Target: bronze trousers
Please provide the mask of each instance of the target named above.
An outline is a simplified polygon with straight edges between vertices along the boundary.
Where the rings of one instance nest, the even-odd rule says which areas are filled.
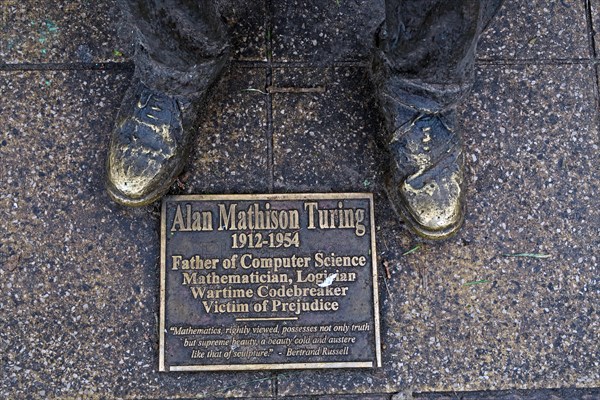
[[[472,83],[476,46],[480,35],[499,7],[502,0],[385,0],[385,20],[376,39],[378,58],[385,63],[390,74],[394,75],[399,85],[406,85],[407,101],[419,103],[430,97],[444,105],[453,103],[469,89]],[[148,87],[176,96],[191,96],[202,93],[220,72],[228,56],[228,42],[226,32],[213,0],[120,0],[126,18],[134,32],[136,43],[135,61],[137,74]]]

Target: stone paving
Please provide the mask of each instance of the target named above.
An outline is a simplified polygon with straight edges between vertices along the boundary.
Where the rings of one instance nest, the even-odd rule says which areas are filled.
[[[158,205],[131,210],[112,203],[104,191],[104,165],[111,126],[133,71],[127,33],[117,29],[119,14],[114,1],[62,0],[54,1],[2,0],[0,38],[0,398],[176,398],[217,397],[324,399],[598,399],[600,383],[600,181],[597,31],[600,27],[600,0],[508,0],[479,45],[476,86],[461,110],[468,161],[468,211],[464,228],[451,240],[433,243],[416,238],[395,218],[383,191],[383,174],[388,160],[378,141],[382,125],[368,78],[368,62],[372,36],[383,16],[383,2],[345,0],[219,1],[230,31],[233,50],[232,64],[217,85],[201,121],[196,149],[180,182],[170,193],[260,193],[365,191],[375,192],[384,367],[372,370],[352,370],[221,373],[158,373]],[[526,252],[538,257],[509,257]]]

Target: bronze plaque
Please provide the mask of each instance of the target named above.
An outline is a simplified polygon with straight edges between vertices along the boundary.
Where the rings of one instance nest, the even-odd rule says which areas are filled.
[[[160,371],[266,370],[314,368],[364,368],[381,366],[373,196],[367,193],[338,194],[200,195],[174,196],[163,199],[161,227]]]

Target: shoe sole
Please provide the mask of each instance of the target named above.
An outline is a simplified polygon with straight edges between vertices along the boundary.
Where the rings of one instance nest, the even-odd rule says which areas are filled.
[[[143,197],[139,198],[133,199],[122,194],[121,192],[110,186],[111,184],[107,182],[106,189],[108,194],[111,199],[117,203],[125,206],[134,207],[138,207],[147,205],[152,203],[157,200],[165,194],[170,186],[165,190],[155,191],[150,193]]]
[[[184,162],[175,169],[175,171],[171,178],[167,180],[166,184],[158,187],[142,197],[138,198],[132,198],[125,195],[120,191],[116,189],[110,180],[106,178],[106,190],[112,200],[122,205],[132,207],[138,207],[150,204],[158,200],[166,194],[175,180],[182,173],[184,166]]]

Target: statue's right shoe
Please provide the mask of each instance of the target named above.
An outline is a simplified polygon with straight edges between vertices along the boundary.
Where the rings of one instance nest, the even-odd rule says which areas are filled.
[[[186,162],[194,134],[196,109],[193,103],[186,103],[160,92],[152,90],[139,81],[135,81],[128,90],[122,103],[112,135],[107,160],[107,174],[106,183],[107,191],[111,198],[118,203],[129,206],[141,206],[151,203],[164,195],[182,170]]]
[[[386,183],[386,191],[395,210],[415,233],[428,239],[443,239],[454,235],[462,225],[464,217],[464,155],[461,138],[454,130],[453,111],[449,114],[437,114],[417,113],[403,125],[396,129],[388,145],[392,160]]]
[[[465,188],[463,143],[457,127],[455,107],[471,88],[469,82],[457,84],[453,83],[432,84],[406,76],[392,67],[393,63],[386,57],[387,38],[384,25],[377,36],[378,42],[374,52],[372,68],[372,80],[376,88],[379,106],[385,123],[385,144],[390,156],[390,163],[385,184],[385,189],[393,209],[411,231],[425,238],[437,240],[450,237],[458,232],[464,220],[465,210]]]
[[[385,187],[389,199],[395,211],[412,231],[427,239],[445,239],[455,234],[460,228],[464,220],[465,206],[464,152],[461,138],[456,128],[455,112],[453,107],[441,107],[427,96],[407,89],[397,77],[393,76],[378,80],[379,105],[385,120],[386,143],[391,159]]]

